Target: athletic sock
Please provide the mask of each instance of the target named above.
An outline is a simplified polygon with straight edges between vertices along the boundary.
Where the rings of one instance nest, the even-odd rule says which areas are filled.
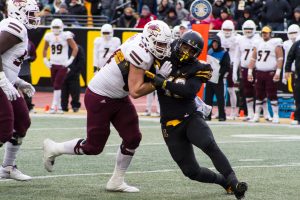
[[[14,145],[10,142],[6,142],[5,151],[4,155],[3,162],[2,166],[4,167],[9,166],[14,166],[15,164],[16,157],[21,145]]]

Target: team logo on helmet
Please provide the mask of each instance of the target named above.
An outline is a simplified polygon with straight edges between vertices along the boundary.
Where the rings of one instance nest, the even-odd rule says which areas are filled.
[[[196,18],[194,19],[202,20],[206,19],[211,13],[212,11],[212,7],[210,3],[206,0],[195,0],[192,4],[190,8],[190,10],[192,17]]]
[[[148,30],[151,35],[157,36],[159,33],[160,31],[161,33],[161,31],[158,25],[155,24],[151,24],[148,26]]]
[[[13,4],[16,6],[21,7],[25,6],[27,2],[27,0],[13,0]]]

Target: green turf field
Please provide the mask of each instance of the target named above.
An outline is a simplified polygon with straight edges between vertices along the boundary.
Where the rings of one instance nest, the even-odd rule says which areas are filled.
[[[0,200],[24,200],[28,199],[43,200],[64,200],[68,199],[91,200],[121,199],[144,200],[159,200],[163,199],[182,200],[194,199],[201,200],[225,200],[236,199],[232,196],[226,195],[222,188],[216,185],[203,184],[189,180],[183,176],[176,165],[172,160],[162,139],[158,122],[148,121],[141,121],[140,124],[143,135],[143,140],[137,152],[127,175],[126,180],[129,184],[137,186],[141,192],[135,194],[113,193],[106,192],[104,188],[114,167],[115,154],[120,142],[119,136],[113,128],[108,144],[103,153],[98,156],[63,156],[56,159],[55,172],[49,173],[44,170],[42,162],[42,141],[48,137],[56,141],[63,141],[74,138],[85,136],[85,118],[32,117],[32,125],[24,142],[17,163],[20,170],[32,176],[33,180],[29,182],[23,182],[0,180]],[[246,199],[253,200],[300,200],[300,128],[296,128],[285,125],[274,126],[243,124],[234,125],[216,123],[211,125],[215,137],[221,148],[225,153],[234,167],[240,180],[248,181],[249,189]],[[200,150],[195,149],[199,162],[202,166],[213,167],[210,161]],[[1,159],[3,155],[3,147],[0,151]]]

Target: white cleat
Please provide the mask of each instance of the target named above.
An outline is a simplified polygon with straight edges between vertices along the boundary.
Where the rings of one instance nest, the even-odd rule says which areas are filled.
[[[259,121],[259,115],[257,114],[255,114],[253,118],[250,120],[248,121],[254,123],[258,123]]]
[[[292,125],[300,125],[300,121],[295,120],[291,121],[290,125],[291,124]]]
[[[273,117],[272,123],[277,124],[279,124],[280,123],[279,118],[280,117]]]
[[[112,192],[120,192],[135,193],[139,192],[139,189],[133,186],[129,186],[128,184],[124,182],[120,183],[112,182],[114,181],[109,180],[106,186],[106,190]]]
[[[56,114],[56,109],[51,108],[45,113],[50,114]]]
[[[0,169],[0,177],[4,179],[13,179],[19,181],[28,181],[32,179],[33,178],[29,176],[22,173],[22,172],[17,169],[17,166],[7,166],[5,167],[1,166]]]
[[[49,139],[45,139],[43,143],[43,149],[44,153],[43,158],[44,167],[48,172],[52,172],[53,170],[54,163],[55,161],[55,157],[59,155],[55,155],[54,151],[55,143],[54,141]]]

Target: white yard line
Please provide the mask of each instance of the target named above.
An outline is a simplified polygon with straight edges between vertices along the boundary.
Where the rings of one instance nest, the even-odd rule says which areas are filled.
[[[67,174],[55,175],[39,176],[31,177],[34,179],[42,179],[57,178],[68,177],[85,176],[89,176],[108,175],[112,175],[112,173],[110,172],[105,172],[103,173],[92,173],[72,174]],[[234,169],[253,168],[281,168],[296,167],[300,167],[300,163],[289,163],[291,164],[287,164],[267,165],[253,165],[237,166],[233,167]],[[158,173],[163,173],[174,172],[178,171],[179,173],[179,169],[163,169],[161,170],[140,171],[128,171],[127,174],[139,174]],[[10,181],[10,179],[0,179],[0,183],[2,181]],[[208,168],[211,169],[215,169],[213,168]]]

